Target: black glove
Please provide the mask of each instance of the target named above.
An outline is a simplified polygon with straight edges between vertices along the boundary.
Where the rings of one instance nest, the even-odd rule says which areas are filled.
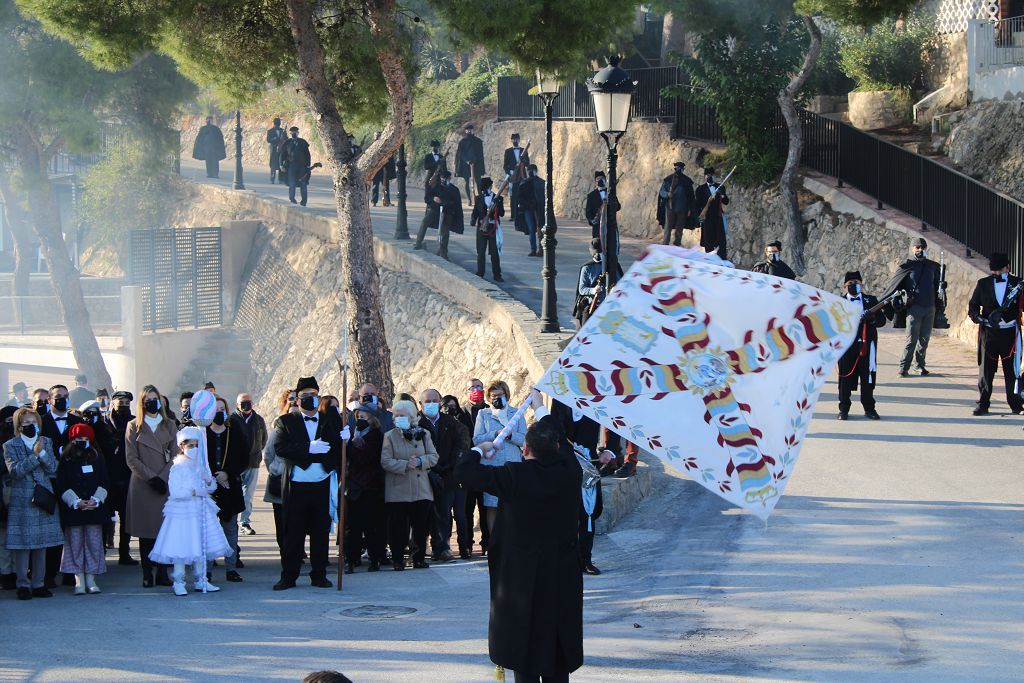
[[[166,495],[168,492],[167,484],[160,477],[152,477],[147,482],[150,487],[159,495]]]

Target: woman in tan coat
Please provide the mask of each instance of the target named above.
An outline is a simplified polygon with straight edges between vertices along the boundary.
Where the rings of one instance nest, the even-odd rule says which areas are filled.
[[[132,475],[129,486],[126,507],[126,527],[130,535],[138,537],[142,561],[143,587],[154,586],[153,564],[149,557],[163,520],[163,508],[168,496],[168,476],[176,451],[176,424],[169,418],[159,390],[150,384],[139,393],[135,419],[128,424],[125,435],[125,458]],[[172,586],[167,565],[155,565],[157,569],[156,584],[162,586]]]
[[[428,472],[439,460],[429,432],[416,425],[417,407],[410,401],[398,401],[393,408],[395,428],[385,433],[380,465],[385,471],[385,506],[388,514],[389,538],[394,570],[405,569],[404,555],[412,528],[412,541],[416,547],[413,557],[413,568],[428,568],[425,558],[430,518],[433,508],[433,494]]]

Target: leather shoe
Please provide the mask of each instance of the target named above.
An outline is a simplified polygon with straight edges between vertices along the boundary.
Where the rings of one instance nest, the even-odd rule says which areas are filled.
[[[288,581],[282,579],[273,586],[273,591],[281,591],[289,589],[296,587],[295,581]]]
[[[380,562],[376,560],[370,560],[368,565],[367,572],[378,572],[380,569]]]
[[[333,583],[326,578],[319,578],[317,579],[311,579],[311,586],[319,588],[333,588]]]
[[[154,585],[154,581],[152,577],[144,577],[142,584],[144,588],[152,588]]]
[[[989,414],[988,408],[978,406],[974,409],[972,413],[975,416],[980,416]]]
[[[499,283],[504,282],[504,279],[499,275],[495,275],[494,278],[494,282],[498,282]]]
[[[603,572],[592,563],[586,563],[583,568],[583,572],[589,575],[599,575]]]
[[[140,564],[139,560],[134,559],[130,556],[126,555],[127,556],[121,556],[118,561],[118,564],[122,566],[136,566]]]
[[[929,376],[931,373],[927,370],[921,367],[920,371],[920,375],[923,376]]]
[[[237,571],[228,571],[225,577],[228,582],[232,582],[236,583],[239,582],[243,582],[243,579]]]
[[[54,578],[44,578],[44,587],[48,589],[53,589],[57,587],[56,582]]]
[[[454,557],[450,550],[445,550],[441,552],[443,553],[433,555],[433,560],[439,562],[449,562],[454,561]]]
[[[425,561],[413,561],[413,569],[420,569],[429,568],[430,564]]]
[[[162,574],[158,573],[155,582],[157,586],[161,586],[168,587],[173,586],[173,582],[167,574],[165,573]]]
[[[350,562],[346,562],[345,565],[344,570],[344,574],[348,575],[354,573],[354,564]]]
[[[837,419],[841,421],[845,421],[848,420],[848,413],[846,412],[841,412],[837,415]]]
[[[16,594],[18,600],[31,600],[33,596],[32,592],[29,588],[25,587],[18,587]]]
[[[236,568],[241,569],[241,568],[245,568],[245,565],[243,561],[239,558],[240,559],[236,559]]]
[[[32,597],[37,598],[48,598],[53,597],[53,593],[48,589],[44,587],[42,588],[32,588]]]
[[[898,377],[903,378],[908,378],[910,374],[906,371],[901,371],[898,373]]]
[[[875,420],[881,420],[880,416],[877,411],[871,410],[873,411],[866,411],[865,414],[868,419]]]
[[[401,571],[405,570],[405,565],[404,561],[393,561],[393,567],[394,571]]]
[[[464,548],[459,551],[460,559],[467,560],[471,559],[471,551],[467,549]]]

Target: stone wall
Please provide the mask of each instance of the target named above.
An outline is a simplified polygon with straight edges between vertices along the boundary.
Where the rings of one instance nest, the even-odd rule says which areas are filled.
[[[929,56],[926,73],[928,88],[933,91],[946,86],[945,90],[938,95],[931,109],[935,113],[943,111],[961,109],[967,105],[968,93],[967,35],[964,30],[960,32],[938,36],[938,45]]]
[[[242,123],[243,137],[243,155],[246,173],[269,168],[269,147],[266,141],[266,131],[273,126],[273,117],[255,120],[243,113]],[[314,162],[319,160],[320,148],[315,139],[316,133],[311,120],[305,112],[298,111],[288,114],[281,114],[282,126],[286,129],[293,125],[300,127],[300,135],[311,142],[311,151]],[[182,159],[189,159],[200,127],[205,124],[205,116],[188,116],[181,119],[179,123]],[[214,123],[220,127],[224,135],[227,157],[224,163],[235,160],[235,117],[233,113],[214,117]]]
[[[982,102],[973,104],[961,113],[958,123],[952,130],[947,146],[948,157],[964,172],[1019,200],[1024,200],[1024,148],[1020,145],[1024,137],[1024,100],[1015,100],[1004,102]]]

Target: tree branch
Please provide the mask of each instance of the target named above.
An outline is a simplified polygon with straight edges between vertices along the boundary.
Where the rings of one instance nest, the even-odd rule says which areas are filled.
[[[60,133],[42,150],[40,154],[43,165],[48,165],[51,160],[59,151],[64,144],[65,140],[63,133]]]

